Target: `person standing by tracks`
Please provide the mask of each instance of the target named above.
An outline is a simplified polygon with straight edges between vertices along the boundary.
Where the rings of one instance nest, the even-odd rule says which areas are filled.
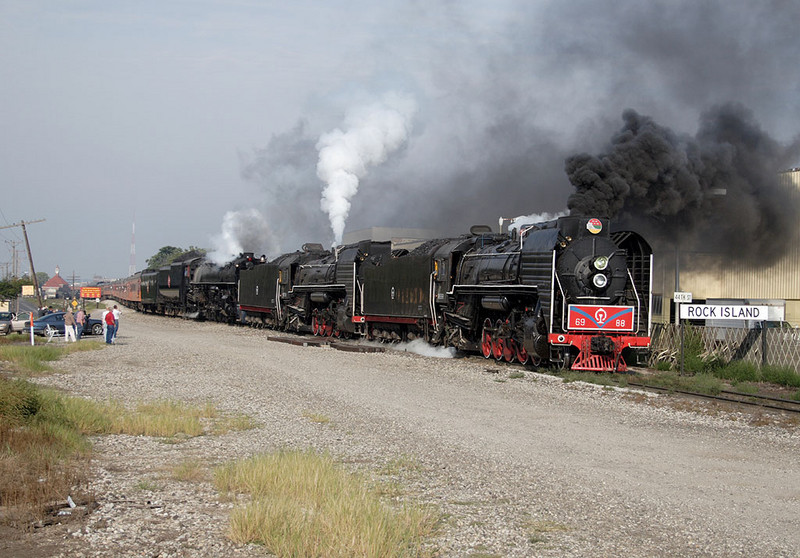
[[[76,320],[71,308],[68,308],[64,316],[64,322],[65,334],[64,341],[68,342],[72,339],[72,343],[77,341],[76,334]]]
[[[77,333],[77,340],[81,339],[86,322],[86,315],[82,307],[75,316],[76,325]]]
[[[106,312],[105,311],[103,320],[105,327],[106,325],[105,338],[107,344],[112,344],[116,328],[116,321],[114,317],[114,313],[110,310]]]
[[[119,325],[121,313],[116,304],[111,311],[113,313],[115,322],[115,330],[113,335],[112,342],[116,340],[117,334],[119,329]]]

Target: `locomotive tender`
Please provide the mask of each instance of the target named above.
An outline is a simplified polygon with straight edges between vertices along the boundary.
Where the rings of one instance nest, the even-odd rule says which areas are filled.
[[[652,250],[644,239],[634,232],[611,232],[606,219],[570,216],[504,233],[494,233],[487,227],[474,227],[468,236],[431,240],[411,251],[392,249],[390,242],[364,241],[326,251],[320,244],[305,244],[301,250],[267,261],[246,253],[220,269],[202,258],[189,258],[156,271],[144,271],[128,279],[112,293],[114,297],[141,310],[195,318],[231,322],[238,320],[260,327],[338,337],[356,337],[385,341],[402,341],[420,338],[434,345],[450,346],[499,360],[538,364],[546,361],[576,370],[623,371],[645,354],[650,342]]]

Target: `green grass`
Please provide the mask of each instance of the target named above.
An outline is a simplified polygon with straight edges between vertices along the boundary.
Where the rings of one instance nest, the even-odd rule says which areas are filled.
[[[0,344],[0,360],[10,362],[14,370],[21,373],[41,373],[53,370],[48,363],[55,361],[69,354],[102,348],[103,344],[97,341],[81,341],[80,343],[27,345],[23,343],[6,343]]]
[[[214,474],[215,484],[220,492],[231,495],[247,494],[250,502],[233,510],[229,530],[229,537],[236,542],[263,544],[268,552],[281,556],[322,556],[331,557],[374,556],[389,557],[422,556],[432,554],[424,544],[435,531],[439,516],[431,509],[417,505],[390,503],[381,498],[379,489],[371,488],[368,480],[359,475],[346,471],[327,454],[318,454],[312,451],[285,451],[230,463],[217,468]]]
[[[0,376],[0,505],[9,510],[0,517],[6,523],[28,523],[42,516],[48,504],[65,499],[67,495],[78,496],[87,482],[91,447],[87,435],[118,433],[179,438],[203,435],[210,432],[221,432],[252,426],[253,421],[245,416],[225,416],[212,404],[192,405],[178,401],[164,400],[142,403],[131,410],[118,401],[97,402],[87,399],[67,396],[20,379],[13,380]],[[188,478],[192,474],[187,471],[183,473]]]
[[[63,401],[55,392],[44,390],[23,380],[11,380],[0,377],[0,505],[8,510],[2,519],[8,523],[27,523],[41,516],[46,506],[52,501],[65,499],[67,494],[77,496],[87,479],[86,473],[90,452],[90,445],[83,433],[70,419]]]

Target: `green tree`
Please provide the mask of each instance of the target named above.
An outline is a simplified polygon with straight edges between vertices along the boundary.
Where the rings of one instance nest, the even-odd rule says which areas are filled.
[[[18,297],[21,293],[23,285],[29,285],[33,282],[26,276],[21,278],[0,281],[0,300],[9,300]]]
[[[41,272],[36,272],[36,278],[40,287],[46,283],[50,278],[49,274],[47,272],[39,271]]]
[[[164,246],[152,257],[147,260],[148,268],[156,269],[170,263],[185,252],[182,248],[171,246]]]

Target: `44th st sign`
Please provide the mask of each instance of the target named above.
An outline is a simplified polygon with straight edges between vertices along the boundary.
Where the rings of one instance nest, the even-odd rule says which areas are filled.
[[[764,321],[768,320],[768,306],[744,305],[712,305],[690,304],[680,304],[680,319],[690,319],[694,320],[705,319],[744,320]]]

